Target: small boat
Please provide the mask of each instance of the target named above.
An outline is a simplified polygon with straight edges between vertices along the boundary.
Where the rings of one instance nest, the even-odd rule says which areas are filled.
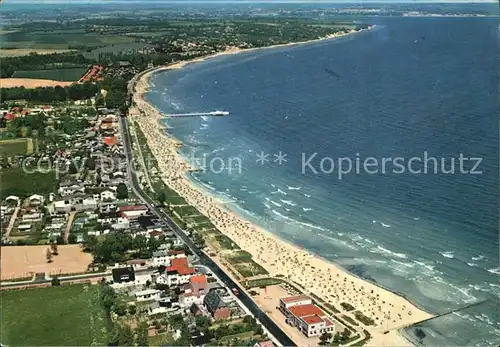
[[[239,294],[239,290],[236,288],[232,288],[232,291],[234,295],[238,296]]]

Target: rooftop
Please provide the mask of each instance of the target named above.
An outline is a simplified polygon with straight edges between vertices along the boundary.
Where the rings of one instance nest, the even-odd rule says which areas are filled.
[[[308,324],[315,324],[320,323],[324,321],[322,318],[317,315],[314,315],[310,316],[302,317],[302,320]]]
[[[203,284],[204,283],[208,283],[207,279],[205,274],[199,274],[201,275],[196,275],[191,277],[190,280],[191,283],[199,283]]]
[[[123,206],[118,208],[119,213],[120,212],[133,211],[137,211],[148,210],[148,208],[144,205],[134,205],[130,206]]]
[[[175,271],[179,274],[182,275],[186,275],[195,273],[195,272],[194,268],[189,267],[188,261],[187,258],[173,258],[171,262],[171,266],[168,266],[166,270],[167,270],[167,272],[171,271]]]
[[[283,302],[288,304],[289,303],[297,302],[307,300],[311,300],[310,297],[309,297],[305,295],[299,295],[297,296],[293,296],[280,299],[283,301]]]
[[[287,309],[295,316],[298,317],[304,317],[313,315],[317,315],[321,317],[326,315],[325,314],[320,308],[313,304],[305,304],[307,305],[302,305],[294,306]]]

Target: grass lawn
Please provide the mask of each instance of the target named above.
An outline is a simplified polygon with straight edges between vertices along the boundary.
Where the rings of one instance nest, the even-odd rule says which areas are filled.
[[[98,286],[76,285],[65,285],[67,286],[9,291],[2,291],[1,296],[2,302],[1,309],[2,317],[1,334],[2,344],[12,346],[42,346],[57,345],[76,346],[107,345],[107,334],[106,319],[104,311],[100,306]]]
[[[219,244],[222,249],[229,250],[234,250],[239,249],[241,248],[228,237],[227,236],[220,233],[215,236],[216,241],[219,243]]]
[[[88,68],[64,68],[62,69],[56,69],[34,70],[16,71],[12,77],[17,78],[26,78],[43,79],[47,79],[59,81],[77,81],[84,75]]]
[[[54,170],[48,173],[34,172],[32,173],[23,171],[23,168],[12,168],[8,169],[4,169],[0,171],[0,182],[2,183],[0,186],[0,196],[16,195],[25,197],[34,194],[39,194],[44,195],[57,190],[58,182]],[[22,186],[18,182],[23,182]],[[29,168],[33,170],[35,168]]]
[[[264,279],[251,280],[247,282],[246,281],[245,287],[249,289],[251,288],[255,288],[257,287],[262,288],[268,286],[275,285],[285,282],[281,279],[275,278],[262,278]]]
[[[30,138],[22,138],[18,139],[12,139],[4,140],[0,141],[0,155],[3,157],[13,157],[11,156],[30,154],[33,152],[33,140]]]

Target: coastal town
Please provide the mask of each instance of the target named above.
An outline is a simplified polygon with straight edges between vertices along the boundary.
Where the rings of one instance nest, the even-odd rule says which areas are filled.
[[[0,346],[97,345],[120,346],[402,346],[424,345],[426,333],[418,324],[435,317],[400,294],[350,272],[339,265],[248,220],[229,209],[219,196],[209,194],[191,181],[189,174],[200,170],[180,154],[184,144],[173,135],[163,120],[173,117],[229,116],[227,111],[192,112],[170,115],[158,109],[145,95],[152,90],[153,76],[178,72],[193,64],[209,63],[217,57],[286,48],[307,43],[324,43],[378,32],[379,27],[365,21],[333,21],[327,16],[307,20],[304,10],[262,13],[260,9],[251,9],[249,15],[173,11],[169,9],[111,10],[70,7],[64,12],[7,10],[0,79],[0,210],[1,250],[0,262],[1,328]],[[352,7],[331,10],[335,14],[371,13],[371,9]],[[336,72],[327,71],[330,77],[340,78]],[[411,334],[403,330],[413,326]]]

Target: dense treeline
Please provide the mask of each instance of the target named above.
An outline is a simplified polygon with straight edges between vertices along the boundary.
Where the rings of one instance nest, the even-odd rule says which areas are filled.
[[[74,100],[81,100],[88,99],[95,96],[99,90],[99,86],[89,82],[81,84],[75,84],[65,87],[58,86],[54,87],[43,87],[28,89],[23,87],[5,88],[0,88],[0,102],[7,100],[15,100],[24,99],[32,101],[51,103],[52,102]]]

